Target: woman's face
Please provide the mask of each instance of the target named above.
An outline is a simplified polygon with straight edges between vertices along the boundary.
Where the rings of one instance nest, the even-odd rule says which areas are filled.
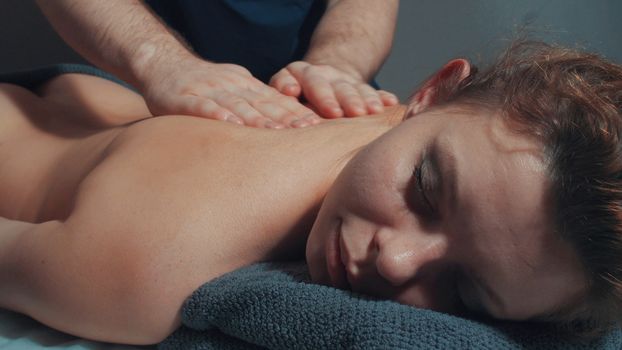
[[[550,199],[547,195],[548,181],[539,145],[529,138],[511,133],[498,116],[486,111],[473,112],[453,107],[423,112],[408,119],[360,151],[346,166],[325,198],[308,240],[306,253],[311,275],[314,281],[412,305],[451,313],[466,309],[487,314],[497,318],[521,320],[549,313],[571,303],[585,291],[585,280],[580,264],[572,248],[553,233]]]

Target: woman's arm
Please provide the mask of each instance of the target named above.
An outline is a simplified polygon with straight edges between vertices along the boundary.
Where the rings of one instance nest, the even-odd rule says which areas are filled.
[[[183,301],[182,297],[174,298],[167,292],[165,280],[157,281],[153,279],[152,263],[144,255],[153,252],[148,245],[133,245],[118,238],[122,236],[132,236],[133,232],[123,223],[124,218],[111,216],[103,212],[96,214],[87,209],[85,213],[73,214],[66,222],[52,221],[36,224],[0,218],[0,306],[29,316],[51,327],[64,332],[89,339],[117,343],[138,344],[155,344],[179,327],[178,310]],[[93,214],[98,216],[98,220],[90,220]],[[100,197],[94,196],[94,201],[101,201]]]
[[[39,254],[32,250],[24,250],[28,248],[35,248],[27,242],[33,237],[41,237],[58,236],[63,230],[63,224],[59,221],[50,221],[37,224],[0,217],[0,307],[31,315],[37,317],[41,305],[32,298],[37,293],[29,288],[33,281],[33,272],[38,270],[43,271],[50,261],[46,260],[44,255]]]
[[[25,295],[21,293],[23,290],[22,286],[24,277],[20,272],[18,257],[15,249],[19,244],[19,239],[24,235],[26,235],[33,231],[50,231],[56,226],[57,222],[48,222],[40,224],[27,223],[22,221],[12,220],[0,217],[0,307],[6,308],[18,311],[23,307]]]

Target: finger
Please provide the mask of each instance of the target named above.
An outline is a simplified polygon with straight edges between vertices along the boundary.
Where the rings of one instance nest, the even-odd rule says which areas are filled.
[[[315,114],[311,114],[313,115],[308,115],[302,118],[305,120],[311,125],[316,125],[326,120],[320,117]]]
[[[223,64],[218,64],[219,67],[224,70],[228,70],[236,73],[237,74],[247,77],[252,77],[252,73],[246,68],[242,66],[236,64],[222,63]]]
[[[293,121],[291,124],[294,127],[310,126],[320,124],[323,120],[324,119],[314,113],[312,114],[308,114],[304,116]]]
[[[278,124],[285,126],[292,126],[296,127],[305,126],[309,123],[302,123],[300,120],[305,114],[312,113],[299,103],[295,97],[287,96],[280,93],[273,88],[265,86],[265,89],[261,89],[260,93],[255,91],[249,90],[244,91],[240,97],[248,101],[254,109],[263,115],[263,117],[267,118]]]
[[[243,121],[230,111],[227,109],[222,107],[212,100],[194,96],[186,96],[186,97],[179,99],[177,103],[172,107],[171,113],[194,116],[217,120],[222,120],[242,125]]]
[[[264,117],[261,113],[251,106],[248,101],[236,95],[228,93],[222,93],[214,100],[222,107],[230,111],[244,122],[244,125],[259,127],[276,127],[278,123],[272,121],[268,118]]]
[[[397,96],[392,93],[383,90],[379,90],[377,91],[381,99],[381,100],[385,106],[390,106],[397,105],[399,102],[399,98],[398,100]]]
[[[253,108],[263,115],[263,117],[267,118],[278,124],[286,126],[290,125],[295,120],[299,119],[296,115],[283,106],[283,102],[289,98],[277,92],[271,96],[265,97],[252,92],[247,92],[244,96],[250,103]],[[296,98],[291,97],[290,98],[294,99]]]
[[[314,125],[320,122],[322,118],[309,108],[305,106],[297,99],[293,97],[284,96],[280,96],[278,103],[281,107],[285,108],[289,113],[287,117],[283,119],[283,123],[289,125],[293,127],[302,127],[310,125]]]
[[[291,74],[287,68],[283,68],[272,77],[269,83],[269,85],[273,87],[283,94],[296,97],[300,96],[302,90],[296,78]]]
[[[345,82],[341,82],[334,85],[337,98],[345,113],[346,117],[353,117],[367,114],[367,110],[365,106],[365,103],[363,98],[356,87],[349,83]]]
[[[357,88],[365,103],[367,110],[368,114],[382,113],[384,110],[384,105],[377,90],[376,90],[367,84],[360,84]]]
[[[303,82],[303,91],[306,98],[315,109],[318,110],[320,115],[326,118],[339,118],[343,116],[344,112],[341,108],[334,91],[331,85],[325,79],[318,77],[310,78],[305,82]]]

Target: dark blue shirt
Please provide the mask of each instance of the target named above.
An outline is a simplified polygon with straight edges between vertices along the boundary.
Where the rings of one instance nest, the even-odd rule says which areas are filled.
[[[311,36],[326,8],[326,1],[316,0],[146,0],[147,4],[171,27],[184,37],[197,54],[211,61],[223,63],[233,63],[244,66],[252,72],[255,77],[267,83],[272,75],[291,62],[302,59],[307,50]]]

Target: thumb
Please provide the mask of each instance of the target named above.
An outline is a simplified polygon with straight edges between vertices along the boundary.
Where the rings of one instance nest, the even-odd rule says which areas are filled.
[[[299,97],[301,93],[301,87],[298,81],[291,73],[287,68],[283,68],[272,77],[269,83],[269,85],[275,88],[281,93],[286,95],[295,97]]]
[[[192,116],[200,117],[210,119],[226,121],[242,125],[244,124],[242,120],[226,108],[222,107],[213,100],[196,96],[177,96],[166,101],[168,105],[164,106],[167,112],[166,114],[172,114]]]

